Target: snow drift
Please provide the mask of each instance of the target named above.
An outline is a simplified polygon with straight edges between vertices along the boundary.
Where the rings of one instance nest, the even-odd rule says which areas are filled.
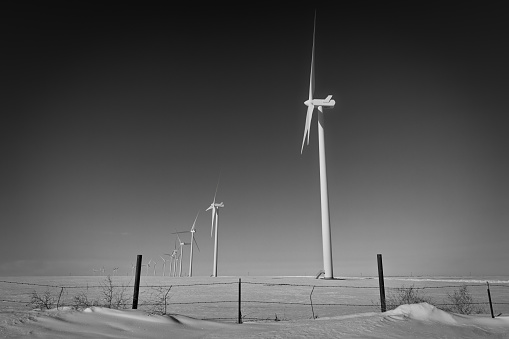
[[[63,309],[32,313],[30,317],[19,321],[9,322],[3,321],[0,330],[1,336],[7,338],[20,338],[29,335],[39,338],[210,338],[251,338],[258,337],[301,338],[349,338],[354,336],[360,338],[486,338],[490,337],[509,338],[509,317],[492,318],[483,316],[468,316],[448,313],[426,303],[403,305],[394,310],[383,313],[364,313],[345,316],[269,323],[246,323],[241,325],[199,320],[180,315],[151,315],[139,310],[116,310],[97,307],[88,308],[82,311]]]

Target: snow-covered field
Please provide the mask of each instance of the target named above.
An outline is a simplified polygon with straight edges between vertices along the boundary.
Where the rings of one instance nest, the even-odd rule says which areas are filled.
[[[61,305],[73,305],[74,295],[85,293],[89,301],[102,299],[102,289],[97,287],[104,283],[106,277],[18,277],[0,278],[0,299],[19,302],[2,302],[0,308],[0,336],[6,338],[25,336],[30,333],[42,338],[88,338],[92,337],[133,338],[187,337],[192,338],[345,338],[354,336],[360,338],[486,338],[490,337],[509,338],[509,281],[508,277],[454,278],[420,277],[385,278],[386,296],[396,291],[391,288],[407,287],[426,288],[418,291],[429,297],[438,308],[428,304],[416,304],[381,313],[379,305],[378,279],[350,278],[330,281],[318,280],[311,277],[242,277],[242,299],[241,308],[244,325],[235,324],[238,314],[238,277],[205,277],[179,278],[142,276],[138,310],[115,310],[98,307],[87,308],[77,311]],[[482,303],[487,314],[465,316],[440,311],[440,304],[447,303],[446,296],[466,283],[475,302]],[[48,291],[57,299],[60,295],[59,310],[33,311],[27,304],[34,289],[40,294]],[[125,277],[112,277],[114,286],[125,286],[125,293],[129,306],[132,301],[133,278]],[[489,279],[495,315],[502,314],[493,320],[490,315],[485,281]],[[156,315],[164,309],[164,296],[167,292],[166,315]],[[49,286],[67,286],[64,289]]]

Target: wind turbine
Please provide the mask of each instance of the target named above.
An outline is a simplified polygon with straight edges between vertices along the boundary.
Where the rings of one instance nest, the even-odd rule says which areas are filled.
[[[178,234],[191,232],[191,242],[187,244],[190,244],[190,262],[189,273],[189,277],[192,277],[192,272],[193,254],[193,242],[195,243],[198,250],[199,250],[199,246],[198,245],[195,237],[194,234],[196,232],[195,228],[195,224],[197,220],[198,214],[199,216],[199,211],[198,211],[190,231],[186,231],[176,232]]]
[[[170,256],[170,272],[169,276],[171,276],[175,277],[176,275],[176,270],[178,258],[177,259],[178,250],[176,249],[177,239],[175,239],[174,245],[174,249],[171,254],[166,253],[164,254]]]
[[[192,245],[192,243],[186,243],[181,240],[178,234],[179,232],[175,232],[176,235],[177,233],[178,242],[179,240],[180,249],[180,253],[179,270],[179,277],[181,277],[182,273],[182,265],[183,251],[183,247],[186,245]]]
[[[172,272],[173,258],[172,254],[166,253],[163,254],[169,256],[169,257],[170,258],[165,260],[169,261],[169,271],[168,276],[170,277],[172,276]]]
[[[208,207],[206,211],[213,209],[212,210],[212,216],[211,233],[211,237],[212,237],[214,229],[214,221],[215,223],[215,232],[214,253],[213,272],[212,277],[217,277],[217,270],[218,248],[218,214],[219,208],[225,207],[224,206],[223,202],[219,203],[215,203],[219,183],[220,175],[219,176],[218,181],[216,186],[216,190],[214,196],[214,198],[212,204]]]
[[[134,272],[135,266],[132,262],[131,264],[131,275],[134,276]]]
[[[162,276],[165,276],[165,271],[166,259],[161,256],[160,257],[163,261],[163,271]]]
[[[178,250],[174,250],[173,253],[174,260],[173,275],[175,278],[177,275],[177,269],[179,261]]]
[[[142,269],[143,267],[147,267],[146,274],[147,276],[148,274],[148,269],[147,264],[142,264],[141,266],[141,270],[140,275],[142,275]]]
[[[150,263],[151,265],[152,259],[152,257],[147,264],[146,275],[147,276],[148,276],[149,268],[151,267]]]
[[[322,242],[323,246],[323,261],[325,274],[324,279],[333,279],[332,249],[330,221],[326,167],[325,145],[324,136],[324,121],[323,108],[332,109],[336,102],[332,99],[332,95],[328,95],[325,99],[317,99],[313,98],[315,86],[314,61],[315,36],[316,24],[316,12],[315,12],[313,36],[311,67],[310,75],[309,98],[303,103],[308,106],[307,111],[305,127],[301,150],[302,153],[305,141],[309,144],[310,127],[315,106],[318,108],[318,126],[319,148],[320,185],[321,199]]]
[[[158,262],[154,261],[154,269],[153,274],[155,277],[156,273],[156,269],[157,263]]]

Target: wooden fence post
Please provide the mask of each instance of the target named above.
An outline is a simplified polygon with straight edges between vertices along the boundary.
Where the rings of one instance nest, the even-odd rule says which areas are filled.
[[[239,278],[238,293],[238,324],[242,324],[241,304],[241,278]]]
[[[139,289],[140,281],[141,269],[142,259],[142,255],[137,255],[136,271],[135,276],[135,282],[134,287],[133,300],[132,309],[137,309],[138,303]]]
[[[382,254],[377,254],[378,269],[379,283],[380,294],[381,308],[381,312],[385,312],[386,310],[385,290],[384,283],[383,267],[382,258]]]
[[[492,318],[494,318],[494,314],[493,309],[491,297],[489,285],[489,282],[487,282],[487,290],[489,301],[491,314]]]

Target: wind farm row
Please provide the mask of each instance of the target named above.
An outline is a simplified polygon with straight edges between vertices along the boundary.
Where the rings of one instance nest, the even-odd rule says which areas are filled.
[[[325,150],[325,132],[324,128],[325,124],[324,110],[334,108],[335,102],[330,94],[324,99],[314,98],[315,86],[315,42],[316,20],[316,12],[315,12],[311,61],[308,98],[304,103],[307,107],[305,125],[301,148],[301,155],[305,144],[309,144],[313,114],[317,108],[317,117],[320,178],[321,215],[322,233],[323,270],[325,279],[334,279],[332,257],[332,243],[329,210],[329,205]],[[163,266],[162,275],[165,276],[166,262],[169,262],[169,276],[175,276],[182,277],[184,256],[183,247],[190,245],[189,266],[188,276],[192,278],[193,270],[193,258],[194,244],[199,251],[199,247],[195,237],[195,227],[199,212],[198,212],[190,230],[186,231],[176,231],[171,234],[176,235],[173,252],[169,253],[163,253],[159,256],[163,261]],[[221,174],[220,172],[212,203],[205,211],[211,211],[211,235],[214,239],[212,277],[217,277],[218,273],[218,239],[219,209],[224,207],[223,202],[217,203],[216,198]],[[153,275],[156,275],[157,262],[150,259],[148,263],[140,265],[145,268],[146,275],[149,275],[149,270],[153,268]],[[190,233],[191,237],[189,242],[182,241],[179,235]],[[135,268],[132,263],[131,274],[133,274]]]
[[[166,276],[166,267],[168,262],[169,269],[167,277],[179,277],[186,276],[185,271],[183,274],[184,246],[190,246],[189,263],[189,270],[187,276],[192,278],[193,266],[193,261],[194,245],[200,251],[195,235],[196,231],[196,224],[200,211],[198,211],[190,230],[184,231],[177,231],[170,233],[176,236],[174,243],[174,247],[171,253],[163,253],[159,256],[162,261],[162,276]],[[212,210],[211,237],[215,234],[214,241],[214,251],[213,272],[211,276],[217,277],[218,245],[218,224],[219,208],[224,207],[224,202],[216,203],[217,192],[219,185],[219,178],[218,180],[214,196],[213,201],[206,211]],[[145,268],[145,275],[148,276],[152,270],[153,276],[157,276],[157,261],[152,258],[145,264],[141,264],[141,274]],[[103,266],[101,269],[92,269],[94,275],[106,275],[106,270]],[[190,233],[190,242],[183,241],[180,235]],[[136,267],[133,262],[131,264],[130,275],[134,276]],[[114,276],[118,273],[119,267],[112,268],[112,275]]]

